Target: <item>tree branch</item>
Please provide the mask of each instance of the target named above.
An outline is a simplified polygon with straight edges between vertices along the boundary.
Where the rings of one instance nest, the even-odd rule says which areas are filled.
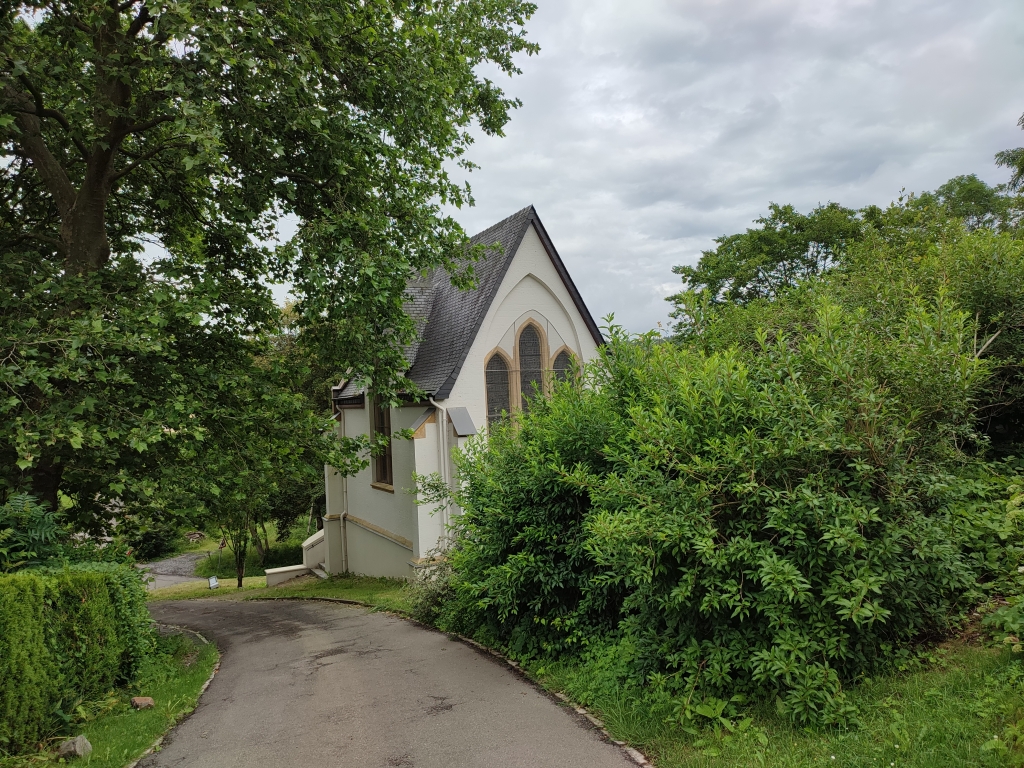
[[[322,191],[328,187],[328,182],[319,182],[305,174],[296,172],[286,172],[284,175],[291,180],[308,184]]]
[[[35,114],[40,117],[55,119],[61,127],[69,134],[73,142],[84,159],[88,158],[88,150],[84,143],[77,137],[73,133],[70,123],[60,111],[44,107],[42,95],[26,75],[20,75],[19,79],[32,96],[35,107]]]
[[[143,5],[138,14],[129,27],[126,34],[129,38],[134,37],[150,22],[152,18],[149,12],[148,6]],[[128,7],[132,4],[126,3]]]
[[[19,240],[36,240],[51,245],[62,254],[66,254],[66,246],[59,238],[55,238],[50,236],[37,233],[30,232],[28,233],[20,233]]]
[[[155,148],[138,156],[134,161],[121,170],[111,175],[111,184],[115,183],[130,173],[137,168],[143,163],[165,150],[176,147],[183,146],[178,144],[163,144]]]
[[[142,123],[138,123],[130,126],[125,129],[125,135],[143,132],[163,123],[173,121],[176,117],[172,115],[163,115],[153,119]]]
[[[42,135],[40,118],[28,107],[34,107],[29,96],[17,90],[5,83],[3,92],[7,99],[22,107],[15,120],[21,134],[14,137],[46,184],[55,201],[62,216],[66,216],[75,207],[76,191],[63,167],[47,146]]]
[[[1001,328],[993,334],[975,354],[976,359],[981,357],[981,356],[1002,332],[1005,328]]]

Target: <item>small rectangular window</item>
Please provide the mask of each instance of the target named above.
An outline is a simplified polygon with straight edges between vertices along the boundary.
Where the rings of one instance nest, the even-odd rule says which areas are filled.
[[[379,403],[375,397],[373,401],[371,430],[373,439],[375,443],[383,439],[387,440],[386,447],[379,453],[374,453],[372,464],[373,471],[372,475],[374,483],[393,487],[392,437],[391,433],[390,406],[386,403]]]

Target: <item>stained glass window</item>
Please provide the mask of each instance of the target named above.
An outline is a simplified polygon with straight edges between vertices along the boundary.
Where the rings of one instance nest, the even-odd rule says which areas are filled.
[[[573,376],[573,371],[572,356],[566,351],[562,351],[556,358],[553,366],[554,376],[557,381],[565,381],[569,379]]]
[[[488,424],[501,420],[502,414],[510,411],[510,393],[509,370],[505,360],[498,354],[494,354],[487,363],[485,376],[488,412]]]
[[[520,390],[522,397],[522,408],[524,412],[528,409],[528,402],[530,398],[543,392],[541,345],[540,337],[535,327],[530,324],[521,332],[519,340]]]

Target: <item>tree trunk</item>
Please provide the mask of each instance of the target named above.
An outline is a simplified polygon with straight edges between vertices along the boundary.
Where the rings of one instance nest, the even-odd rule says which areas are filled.
[[[108,262],[110,255],[110,245],[106,229],[105,214],[106,201],[109,196],[106,191],[83,188],[76,200],[75,206],[62,222],[61,235],[66,251],[66,261],[69,271],[79,274],[86,274],[100,269]]]
[[[63,467],[60,463],[55,463],[51,458],[44,458],[39,461],[29,474],[33,493],[42,503],[48,504],[55,513],[59,508],[58,492],[62,475]]]
[[[244,520],[237,529],[229,531],[234,558],[238,589],[242,588],[245,571],[245,563],[249,540],[249,520]]]
[[[256,549],[261,568],[265,566],[265,562],[267,551],[267,546],[261,537],[255,524],[251,522],[249,529],[252,542]]]

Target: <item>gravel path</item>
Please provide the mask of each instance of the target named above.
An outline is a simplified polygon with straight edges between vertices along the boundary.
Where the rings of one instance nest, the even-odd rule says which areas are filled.
[[[387,614],[331,603],[276,601],[189,600],[152,603],[151,611],[156,621],[195,629],[217,643],[223,654],[220,670],[193,715],[172,730],[160,751],[144,759],[139,768],[305,768],[313,765],[341,768],[630,768],[636,765],[574,711],[541,692],[494,658],[443,634]]]
[[[152,563],[139,564],[137,567],[147,572],[154,579],[147,585],[150,590],[190,581],[205,581],[202,577],[195,576],[194,572],[196,564],[199,560],[207,557],[208,552],[191,552]]]

